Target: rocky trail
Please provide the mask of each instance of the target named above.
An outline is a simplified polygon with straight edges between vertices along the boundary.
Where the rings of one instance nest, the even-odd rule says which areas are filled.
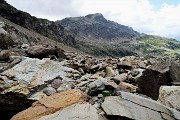
[[[0,108],[1,118],[15,120],[94,120],[129,120],[133,119],[140,120],[180,120],[180,105],[179,101],[180,97],[180,60],[171,58],[142,57],[132,56],[128,56],[120,58],[113,58],[109,57],[103,58],[96,58],[92,56],[83,55],[73,52],[66,52],[59,48],[45,47],[38,45],[33,46],[28,46],[25,50],[25,56],[13,56],[10,50],[4,50],[0,52],[1,61],[0,62],[1,69],[0,78],[0,91],[1,95],[0,104]]]

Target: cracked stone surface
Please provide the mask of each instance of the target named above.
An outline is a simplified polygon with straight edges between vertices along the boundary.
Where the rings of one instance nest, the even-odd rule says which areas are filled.
[[[23,60],[12,68],[7,70],[2,73],[1,74],[0,78],[3,80],[0,88],[4,90],[0,93],[3,94],[4,94],[8,92],[17,92],[22,93],[26,95],[30,93],[30,89],[40,85],[42,85],[55,78],[58,76],[60,76],[65,79],[69,79],[65,77],[68,73],[69,72],[77,72],[77,71],[67,67],[63,66],[62,65],[61,63],[54,61],[46,59],[40,60],[41,59],[36,59],[28,58],[24,57],[24,60]]]
[[[171,120],[180,119],[180,112],[170,108],[163,105],[158,102],[140,96],[125,92],[121,92],[121,97],[117,96],[112,96],[106,97],[104,102],[102,103],[102,107],[104,111],[105,111],[107,115],[117,115],[127,117],[132,119],[141,120],[161,120],[166,119]]]
[[[180,99],[179,101],[180,95],[180,86],[161,86],[159,92],[160,90],[159,94],[160,92],[158,100],[159,101],[163,104],[172,108],[178,109],[179,107],[180,109]]]
[[[10,119],[13,120],[31,120],[38,119],[43,116],[55,113],[55,112],[60,110],[61,109],[71,105],[75,103],[82,102],[84,101],[85,97],[85,95],[79,90],[68,90],[66,91],[61,93],[57,93],[50,96],[42,99],[34,103],[33,103],[31,107],[17,114]]]
[[[93,106],[88,103],[84,103],[80,104],[81,103],[78,103],[74,104],[61,110],[62,111],[57,111],[56,113],[49,115],[43,117],[38,120],[99,120],[98,116],[97,111]]]

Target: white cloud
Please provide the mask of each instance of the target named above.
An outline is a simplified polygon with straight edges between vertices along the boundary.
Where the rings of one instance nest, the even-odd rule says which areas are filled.
[[[164,36],[168,37],[172,37],[180,40],[180,19],[179,14],[180,8],[180,4],[175,6],[174,5],[170,5],[165,3],[158,11],[155,11],[155,9],[153,9],[153,5],[150,4],[149,0],[15,0],[6,0],[10,3],[19,9],[26,11],[38,17],[42,17],[47,18],[53,20],[62,19],[66,17],[82,16],[93,13],[102,13],[107,19],[115,21],[121,24],[130,26],[134,28],[136,30],[140,32],[151,34]]]

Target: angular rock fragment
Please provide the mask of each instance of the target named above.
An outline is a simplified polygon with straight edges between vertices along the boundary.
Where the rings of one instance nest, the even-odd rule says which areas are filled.
[[[9,59],[10,55],[10,50],[2,50],[0,53],[0,61],[8,61],[10,58]]]
[[[103,80],[97,80],[93,82],[88,85],[89,93],[91,94],[92,93],[100,90],[101,91],[105,89],[105,84]]]
[[[180,112],[165,106],[153,100],[145,98],[140,96],[125,92],[120,92],[120,96],[112,96],[106,97],[104,102],[102,103],[102,107],[106,114],[108,115],[117,116],[121,116],[126,117],[131,119],[140,120],[162,120],[171,118],[172,120],[179,119],[180,117]]]
[[[41,45],[35,45],[37,46],[33,46],[29,47],[27,51],[26,51],[29,57],[42,59],[48,57],[52,57],[53,56],[57,58],[66,58],[66,55],[65,55],[63,50],[59,48],[47,48]]]
[[[97,110],[92,106],[88,103],[78,103],[74,104],[61,110],[56,112],[53,114],[47,115],[40,118],[38,119],[41,120],[99,120],[97,112]]]
[[[155,100],[157,100],[159,95],[159,90],[160,86],[165,85],[171,85],[172,80],[170,76],[169,68],[169,64],[167,63],[163,63],[159,62],[159,63],[152,65],[149,67],[144,71],[143,72],[141,77],[137,79],[138,83],[138,87],[139,93],[144,94],[150,97]]]
[[[176,61],[172,62],[170,69],[170,71],[173,82],[180,82],[180,62],[174,62]]]
[[[79,90],[69,90],[61,93],[57,93],[50,96],[42,99],[34,103],[33,104],[31,107],[17,114],[10,119],[12,120],[28,120],[39,119],[44,116],[55,113],[56,112],[62,109],[75,103],[82,102],[84,101],[85,97],[85,95]]]
[[[159,101],[163,104],[170,107],[175,109],[179,109],[180,107],[180,86],[161,86],[159,90],[159,96],[158,101]]]
[[[110,67],[106,67],[106,77],[114,77],[115,75],[115,74],[114,70]]]
[[[64,79],[66,80],[68,78],[64,77],[70,72],[77,72],[77,71],[67,67],[61,65],[63,64],[60,63],[55,61],[49,60],[43,60],[28,58],[24,57],[22,61],[21,62],[10,69],[7,70],[2,73],[1,74],[0,79],[1,77],[2,81],[0,84],[0,87],[2,90],[1,94],[5,94],[9,92],[16,92],[21,93],[25,95],[34,94],[33,92],[37,92],[42,89],[46,87],[46,85],[51,83],[56,77],[60,76]]]
[[[45,94],[49,96],[56,93],[56,89],[51,87],[46,87],[43,91]]]

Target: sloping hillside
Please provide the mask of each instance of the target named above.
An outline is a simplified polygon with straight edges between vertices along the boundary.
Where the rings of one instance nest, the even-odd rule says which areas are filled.
[[[18,10],[12,6],[7,3],[6,1],[2,0],[0,2],[0,16],[9,20],[21,26],[30,30],[36,31],[36,32],[41,34],[45,36],[58,41],[58,42],[62,42],[68,45],[74,46],[76,43],[73,37],[73,36],[66,34],[63,27],[59,25],[58,25],[54,22],[50,21],[46,19],[39,19],[25,12]]]
[[[137,44],[136,49],[142,52],[143,55],[147,55],[151,54],[149,55],[161,56],[161,55],[165,56],[176,57],[180,57],[180,42],[176,41],[178,40],[163,37],[150,35],[145,35],[147,36],[143,36],[137,39]]]

